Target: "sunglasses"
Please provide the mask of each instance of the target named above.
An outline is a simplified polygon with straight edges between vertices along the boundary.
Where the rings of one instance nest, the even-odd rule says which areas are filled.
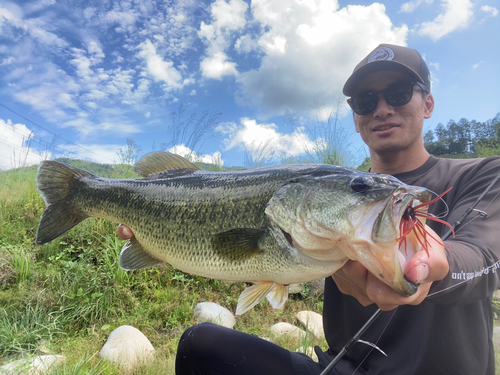
[[[427,87],[419,82],[398,82],[390,84],[383,90],[378,91],[368,90],[363,92],[348,99],[347,102],[354,112],[359,115],[367,115],[374,111],[379,103],[378,94],[382,93],[387,104],[393,107],[403,106],[409,102],[412,98],[415,84],[419,86],[424,92],[428,92]]]

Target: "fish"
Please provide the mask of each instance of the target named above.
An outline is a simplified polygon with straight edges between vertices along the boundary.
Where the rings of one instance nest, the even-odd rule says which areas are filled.
[[[119,257],[119,266],[125,270],[136,270],[168,263],[184,272],[214,279],[252,283],[240,295],[235,315],[242,315],[266,297],[274,308],[282,307],[288,297],[288,285],[324,278],[333,274],[350,259],[361,262],[371,273],[403,295],[413,295],[419,287],[404,278],[403,272],[407,259],[426,246],[424,226],[426,205],[433,195],[425,188],[407,185],[392,176],[359,171],[337,166],[318,164],[289,165],[221,172],[204,171],[181,156],[166,152],[152,152],[142,157],[133,167],[140,179],[106,179],[70,165],[49,160],[40,163],[37,174],[37,187],[46,204],[37,229],[35,244],[42,245],[55,239],[89,217],[101,218],[126,225],[132,229],[135,236],[124,244]]]

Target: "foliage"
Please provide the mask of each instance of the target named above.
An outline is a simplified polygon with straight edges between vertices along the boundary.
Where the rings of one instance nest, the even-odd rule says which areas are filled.
[[[366,157],[362,164],[357,167],[356,169],[367,172],[368,171],[369,171],[372,165],[370,157]]]
[[[457,122],[453,120],[449,121],[446,126],[440,123],[436,127],[434,131],[430,130],[424,135],[424,144],[428,152],[436,156],[463,157],[482,157],[500,155],[500,112],[494,118],[483,122],[479,122],[475,120],[470,121],[464,118]]]
[[[126,147],[120,148],[118,149],[117,154],[121,162],[121,163],[129,165],[134,165],[140,157],[142,152],[141,148],[135,141],[130,138],[126,139]]]

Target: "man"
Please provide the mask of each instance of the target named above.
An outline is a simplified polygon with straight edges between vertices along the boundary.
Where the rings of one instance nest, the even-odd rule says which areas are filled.
[[[176,374],[319,374],[375,311],[379,306],[384,312],[363,335],[363,340],[375,344],[387,354],[387,358],[370,346],[358,343],[333,370],[331,374],[495,374],[492,339],[493,322],[491,304],[492,292],[500,286],[500,272],[495,272],[500,263],[500,251],[496,234],[500,227],[500,200],[494,200],[500,189],[500,182],[481,200],[476,209],[486,212],[486,217],[473,214],[458,229],[455,237],[443,243],[430,239],[429,257],[424,250],[414,255],[405,266],[405,278],[420,285],[416,295],[403,297],[381,282],[357,262],[351,261],[326,280],[323,317],[325,333],[329,348],[325,354],[318,350],[319,364],[303,354],[292,353],[258,338],[211,324],[202,324],[188,329],[180,340],[176,363]],[[379,46],[358,64],[344,86],[344,92],[353,111],[356,130],[369,147],[373,172],[392,174],[407,184],[423,186],[439,194],[452,187],[451,191],[429,208],[435,216],[446,214],[447,222],[454,223],[481,194],[500,171],[500,158],[456,160],[438,159],[428,154],[423,145],[423,120],[431,117],[434,105],[428,68],[418,52],[408,48],[385,44]],[[436,240],[445,234],[447,227],[431,220],[427,229]],[[133,235],[129,229],[122,226],[117,230],[123,240]]]

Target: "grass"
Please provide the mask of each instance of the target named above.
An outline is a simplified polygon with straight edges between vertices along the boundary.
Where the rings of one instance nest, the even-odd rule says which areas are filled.
[[[113,329],[123,325],[132,325],[144,333],[156,349],[155,361],[138,367],[134,374],[172,374],[178,340],[185,329],[197,323],[192,310],[197,303],[205,301],[216,302],[234,312],[238,296],[245,287],[243,283],[232,283],[188,275],[168,265],[151,269],[127,272],[118,268],[118,257],[124,243],[115,234],[116,224],[101,219],[88,219],[57,239],[42,246],[34,246],[37,224],[45,205],[36,188],[36,166],[0,172],[0,366],[11,361],[36,355],[57,354],[65,356],[67,361],[52,374],[120,374],[121,370],[109,363],[100,361],[97,354]],[[265,301],[238,319],[235,329],[265,338],[271,326],[280,321],[295,323],[294,315],[299,311],[307,309],[321,312],[322,298],[306,298],[301,295],[286,303],[284,310],[276,311]],[[294,351],[305,344],[282,340],[279,344]],[[108,172],[116,174],[116,169]]]

